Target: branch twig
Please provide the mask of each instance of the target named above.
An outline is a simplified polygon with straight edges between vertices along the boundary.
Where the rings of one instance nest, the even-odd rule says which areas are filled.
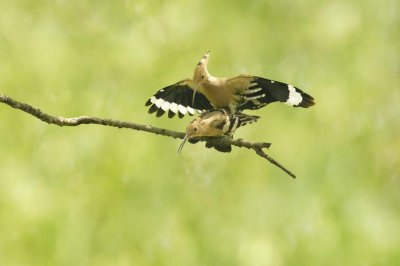
[[[86,116],[81,116],[72,118],[68,118],[57,116],[52,116],[43,112],[39,109],[35,108],[28,104],[17,101],[5,95],[0,95],[0,102],[4,103],[16,109],[19,109],[49,124],[54,124],[60,126],[77,126],[83,124],[96,124],[120,128],[128,128],[136,130],[143,131],[175,138],[183,139],[186,133],[173,131],[161,128],[154,127],[150,125],[143,125],[130,122]],[[264,158],[284,171],[293,178],[297,177],[291,172],[264,152],[262,149],[269,148],[271,144],[262,142],[253,143],[239,139],[234,140],[229,138],[222,138],[218,140],[211,140],[208,138],[202,138],[198,141],[203,141],[212,142],[224,145],[231,145],[239,147],[243,147],[254,150],[260,157]]]

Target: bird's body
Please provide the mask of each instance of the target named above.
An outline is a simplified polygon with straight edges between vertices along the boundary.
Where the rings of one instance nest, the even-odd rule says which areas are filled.
[[[245,125],[256,122],[259,117],[257,116],[252,116],[241,113],[237,113],[233,115],[228,112],[224,109],[215,109],[217,110],[203,112],[199,117],[190,122],[186,129],[186,134],[184,140],[178,150],[180,152],[186,140],[195,138],[204,137],[220,137],[227,136],[231,137],[238,127],[245,126]],[[218,147],[213,146],[217,149],[224,151],[230,151],[230,147]]]
[[[204,95],[209,101],[213,107],[218,108],[224,108],[228,107],[232,103],[237,102],[238,98],[232,91],[228,85],[227,80],[229,79],[224,78],[220,78],[210,77],[208,81],[198,88],[198,91]]]
[[[291,85],[277,81],[250,75],[241,75],[230,78],[225,78],[215,77],[209,74],[207,68],[209,53],[207,52],[196,66],[192,79],[186,79],[172,85],[166,87],[160,90],[147,101],[145,105],[150,105],[149,113],[157,112],[157,116],[161,116],[168,111],[168,116],[173,117],[176,113],[180,118],[186,114],[193,115],[195,111],[200,112],[217,108],[226,108],[233,114],[248,109],[258,109],[272,102],[283,102],[291,106],[307,108],[315,104],[313,97]]]
[[[224,109],[215,109],[217,110],[203,112],[200,116],[193,120],[187,127],[186,132],[189,138],[196,137],[215,137],[227,135],[231,135],[235,132],[237,128],[255,122],[259,119],[259,116],[255,116],[247,115],[242,113],[238,113],[231,115]]]

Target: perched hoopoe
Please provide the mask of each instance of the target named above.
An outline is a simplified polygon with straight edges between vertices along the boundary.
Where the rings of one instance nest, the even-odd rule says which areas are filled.
[[[178,153],[180,153],[186,141],[190,139],[192,143],[198,142],[195,140],[191,140],[192,138],[201,137],[221,137],[226,135],[231,137],[237,128],[244,126],[251,123],[256,122],[259,116],[252,116],[241,113],[237,113],[233,115],[228,113],[225,109],[215,109],[217,110],[203,112],[199,117],[195,119],[187,126],[186,130],[186,134],[183,141],[179,147]],[[214,145],[214,146],[205,146],[209,147],[213,147],[220,151],[227,152],[231,151],[231,147]]]
[[[272,102],[283,102],[291,106],[306,108],[315,105],[313,97],[297,88],[292,85],[251,75],[241,75],[231,78],[221,78],[210,75],[207,69],[207,65],[209,57],[209,51],[207,51],[195,68],[193,79],[186,79],[161,89],[146,102],[146,106],[150,106],[149,113],[155,113],[159,117],[168,111],[168,116],[173,117],[176,113],[181,118],[186,114],[193,115],[196,111],[200,113],[206,110],[211,110],[215,108],[226,108],[230,110],[231,114],[247,109],[258,109]]]

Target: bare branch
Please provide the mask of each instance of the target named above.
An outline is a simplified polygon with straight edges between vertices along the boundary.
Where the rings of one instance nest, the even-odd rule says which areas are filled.
[[[173,131],[161,128],[154,127],[150,125],[143,125],[130,122],[109,119],[105,119],[88,116],[83,116],[68,118],[57,116],[52,116],[43,112],[39,109],[35,108],[28,104],[17,101],[5,95],[0,95],[0,102],[4,103],[16,109],[19,109],[49,124],[54,124],[60,126],[77,126],[83,124],[95,124],[120,128],[127,128],[175,138],[183,139],[186,133]],[[297,177],[291,172],[264,152],[263,149],[270,147],[271,143],[258,142],[254,143],[245,141],[241,139],[237,139],[235,140],[227,137],[225,138],[200,138],[199,141],[205,141],[212,144],[224,145],[228,146],[231,145],[239,147],[243,147],[254,150],[260,157],[264,158],[281,169],[294,178]]]

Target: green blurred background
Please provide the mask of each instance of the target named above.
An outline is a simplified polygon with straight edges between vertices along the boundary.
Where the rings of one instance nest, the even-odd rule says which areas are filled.
[[[254,141],[269,141],[273,143],[269,154],[298,175],[294,181],[282,171],[248,150],[235,148],[229,155],[204,148],[203,144],[187,145],[180,156],[176,154],[179,140],[136,131],[87,125],[71,128],[48,125],[22,112],[0,103],[0,265],[400,265],[400,115],[399,2],[395,0],[369,1],[182,1],[127,0],[123,1],[22,1],[0,0],[0,93],[31,104],[51,114],[69,117],[87,115],[124,120],[182,131],[192,118],[177,119],[159,118],[147,114],[144,102],[159,88],[192,76],[193,69],[206,49],[211,49],[209,71],[216,76],[230,76],[247,73],[292,83],[315,97],[317,105],[310,109],[295,109],[279,103],[251,113],[263,116],[258,123],[239,130],[235,136]]]

